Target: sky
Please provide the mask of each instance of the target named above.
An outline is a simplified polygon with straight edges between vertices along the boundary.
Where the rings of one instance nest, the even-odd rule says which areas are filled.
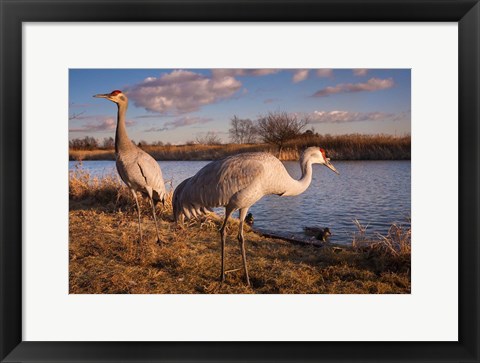
[[[411,69],[69,69],[69,139],[92,136],[100,140],[115,135],[117,106],[106,99],[92,98],[94,94],[110,92],[117,89],[123,91],[129,99],[126,124],[129,137],[137,142],[143,140],[150,142],[161,141],[165,143],[180,144],[203,137],[207,132],[215,132],[224,143],[229,141],[228,129],[233,116],[255,120],[269,112],[285,112],[309,117],[310,123],[306,128],[322,134],[390,134],[399,136],[411,133]]]

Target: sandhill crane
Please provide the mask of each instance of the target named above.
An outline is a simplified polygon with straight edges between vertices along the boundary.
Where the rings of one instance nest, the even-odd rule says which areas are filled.
[[[157,222],[155,210],[155,206],[156,202],[160,201],[164,202],[166,191],[162,173],[159,165],[153,157],[135,145],[129,138],[126,131],[125,116],[128,105],[128,100],[127,96],[117,89],[109,94],[97,94],[92,97],[105,98],[117,104],[118,108],[117,119],[117,124],[115,138],[115,145],[116,165],[118,173],[123,181],[129,188],[133,196],[137,206],[138,216],[139,240],[142,241],[142,233],[140,215],[140,208],[136,192],[140,192],[143,196],[148,197],[152,206],[152,211],[156,229],[157,237],[157,243],[161,243]]]
[[[321,147],[308,147],[300,158],[302,177],[298,180],[293,179],[279,160],[269,153],[247,153],[231,156],[222,160],[211,162],[204,167],[194,176],[185,180],[175,189],[173,199],[174,216],[176,221],[182,223],[185,218],[189,219],[205,213],[212,208],[221,206],[225,207],[225,216],[223,224],[220,230],[221,244],[221,282],[225,281],[225,230],[229,217],[235,210],[239,210],[239,219],[238,240],[240,244],[246,281],[247,285],[250,285],[246,259],[245,246],[243,232],[243,224],[249,208],[265,195],[274,194],[281,196],[292,196],[299,195],[307,189],[312,179],[312,164],[318,163],[326,166],[333,171],[338,173]]]

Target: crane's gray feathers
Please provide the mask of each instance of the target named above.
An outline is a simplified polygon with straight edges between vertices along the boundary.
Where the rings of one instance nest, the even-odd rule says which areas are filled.
[[[325,165],[335,172],[337,171],[329,162],[323,149],[316,147],[310,147],[301,155],[300,164],[302,175],[299,180],[293,179],[279,160],[268,153],[250,153],[240,154],[209,163],[193,176],[183,181],[175,190],[173,198],[173,206],[175,221],[183,223],[184,219],[198,216],[210,208],[224,206],[225,210],[224,221],[220,230],[222,251],[221,276],[221,282],[225,281],[225,247],[226,239],[225,228],[232,211],[240,210],[240,217],[238,237],[241,247],[242,257],[247,285],[250,285],[247,266],[243,230],[244,220],[249,208],[265,195],[272,194],[287,196],[299,195],[307,189],[312,180],[312,164],[316,163]]]
[[[117,104],[118,108],[117,119],[117,124],[115,134],[115,143],[116,165],[117,170],[121,178],[131,191],[137,206],[140,241],[142,240],[140,208],[137,197],[136,192],[141,192],[143,196],[148,196],[152,201],[152,212],[155,224],[157,235],[157,242],[160,243],[160,238],[155,211],[155,204],[159,201],[164,202],[166,193],[162,173],[160,167],[155,159],[135,145],[128,136],[126,128],[126,113],[128,105],[128,99],[120,90],[116,90],[108,94],[98,94],[93,97],[105,98]]]
[[[135,152],[124,153],[120,152],[117,155],[117,159],[116,164],[119,174],[128,187],[140,192],[144,195],[149,196],[148,190],[150,187],[152,191],[152,197],[155,202],[164,201],[166,193],[165,185],[160,167],[156,160],[151,156],[139,148],[137,146]]]
[[[139,151],[137,161],[137,163],[144,178],[146,185],[151,187],[153,190],[153,199],[156,201],[164,201],[166,193],[165,185],[160,167],[156,160],[151,156],[142,150],[138,149]]]
[[[236,209],[249,206],[266,194],[282,194],[286,191],[280,184],[272,181],[272,176],[281,177],[285,175],[289,176],[281,162],[269,153],[245,153],[228,157],[224,159],[211,162],[201,169],[196,175],[183,181],[175,190],[173,198],[174,216],[177,221],[182,213],[188,219],[205,213],[212,208],[223,206],[233,203]]]

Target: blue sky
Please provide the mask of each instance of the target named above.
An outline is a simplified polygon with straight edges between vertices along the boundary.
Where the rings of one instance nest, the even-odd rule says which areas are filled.
[[[121,90],[129,97],[129,107],[127,113],[127,128],[130,138],[134,140],[158,141],[181,144],[214,131],[223,141],[228,142],[228,130],[232,116],[254,119],[271,111],[282,111],[308,116],[315,131],[324,134],[347,134],[351,133],[374,134],[378,133],[402,135],[411,133],[411,73],[409,69],[187,69],[70,69],[69,74],[69,138],[81,138],[88,135],[101,139],[114,135],[117,108],[115,104],[105,99],[91,98],[95,94]]]

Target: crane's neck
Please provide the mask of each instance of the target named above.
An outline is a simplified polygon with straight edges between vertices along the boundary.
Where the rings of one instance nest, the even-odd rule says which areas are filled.
[[[127,103],[123,104],[118,103],[117,106],[118,106],[117,123],[115,139],[115,151],[118,155],[118,153],[129,149],[133,147],[133,144],[129,138],[126,129],[126,123],[125,119],[126,111],[128,106]]]
[[[282,196],[293,196],[298,195],[302,193],[307,189],[311,182],[312,178],[312,163],[310,159],[306,159],[302,157],[300,161],[301,171],[302,169],[302,177],[298,180],[291,178],[291,181],[287,187],[286,191]]]

